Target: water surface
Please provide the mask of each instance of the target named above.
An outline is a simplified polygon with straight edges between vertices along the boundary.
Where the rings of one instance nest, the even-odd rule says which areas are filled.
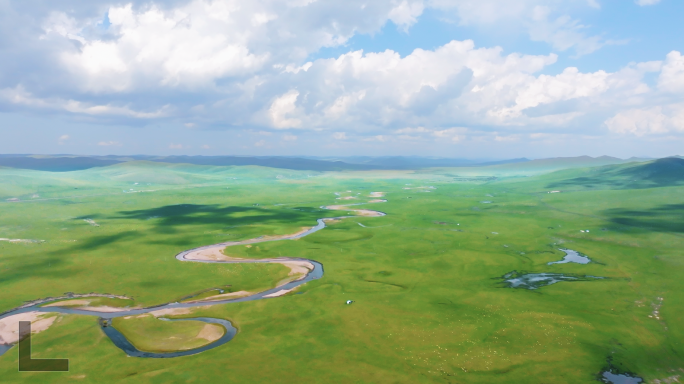
[[[567,255],[560,261],[550,262],[546,265],[559,264],[570,263],[587,264],[591,262],[590,258],[584,255],[583,255],[576,251],[568,249],[558,249],[562,251]]]
[[[586,275],[582,276],[576,275],[570,275],[558,273],[519,273],[514,271],[503,276],[504,281],[508,286],[510,288],[522,288],[531,290],[565,281],[588,281],[596,279],[603,279],[603,277],[590,276]]]
[[[638,384],[643,382],[642,378],[629,376],[625,374],[614,374],[608,371],[603,372],[603,382],[611,384]]]

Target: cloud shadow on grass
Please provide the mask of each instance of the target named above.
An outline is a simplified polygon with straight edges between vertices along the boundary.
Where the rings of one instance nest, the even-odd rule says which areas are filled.
[[[617,226],[623,226],[638,227],[659,232],[684,233],[684,204],[667,204],[646,210],[612,209],[603,211],[602,214],[606,216],[610,222]]]
[[[227,206],[223,207],[216,205],[182,204],[164,206],[150,209],[127,211],[121,211],[116,219],[126,219],[149,220],[154,219],[153,230],[160,233],[176,233],[179,226],[200,225],[210,225],[235,226],[251,224],[281,224],[296,222],[308,218],[312,221],[311,226],[315,225],[316,215],[312,215],[313,212],[303,212],[291,210],[277,210],[254,207]]]

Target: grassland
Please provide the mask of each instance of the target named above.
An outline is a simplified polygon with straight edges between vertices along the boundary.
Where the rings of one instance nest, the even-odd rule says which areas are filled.
[[[253,291],[272,286],[289,272],[281,265],[209,265],[177,262],[173,257],[179,251],[206,244],[294,232],[332,213],[318,207],[336,202],[334,192],[351,190],[359,202],[372,191],[386,191],[388,203],[368,205],[389,215],[346,219],[303,239],[230,248],[231,255],[246,257],[305,257],[324,263],[325,277],[300,287],[297,293],[278,298],[198,309],[188,317],[206,316],[230,319],[240,331],[230,343],[202,354],[169,360],[129,358],[110,343],[91,316],[64,316],[49,329],[33,337],[35,358],[70,357],[70,373],[18,373],[16,351],[0,356],[0,376],[11,382],[119,382],[172,383],[230,381],[244,382],[465,383],[592,383],[603,369],[637,373],[649,382],[682,374],[684,349],[683,302],[684,186],[629,189],[608,184],[579,187],[548,195],[554,183],[583,176],[584,169],[527,178],[475,178],[469,182],[447,171],[314,173],[251,167],[209,167],[139,163],[128,163],[105,168],[59,174],[1,169],[0,198],[29,201],[0,203],[0,238],[46,240],[41,243],[0,243],[0,308],[1,312],[28,300],[71,292],[97,292],[131,296],[135,305],[152,305],[172,301],[213,288]],[[512,271],[569,273],[607,277],[602,280],[560,283],[534,290],[504,288],[502,276]],[[594,263],[546,265],[565,256],[558,248],[569,248],[590,256]]]
[[[225,330],[222,326],[215,324],[208,324],[198,321],[189,320],[185,321],[163,321],[151,315],[120,318],[114,319],[113,324],[128,340],[140,350],[150,352],[170,352],[182,350],[187,350],[200,347],[216,340],[224,334]]]

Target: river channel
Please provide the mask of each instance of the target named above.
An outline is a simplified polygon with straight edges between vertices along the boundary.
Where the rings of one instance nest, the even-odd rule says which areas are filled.
[[[355,217],[378,217],[387,215],[382,212],[362,209],[358,210],[343,208],[348,206],[365,204],[364,203],[355,204],[326,206],[320,207],[326,209],[357,211],[361,216],[341,216],[317,219],[317,225],[305,231],[293,235],[274,238],[267,238],[263,237],[237,242],[220,243],[196,248],[184,251],[174,256],[178,260],[184,262],[217,263],[229,264],[246,263],[267,263],[304,262],[314,266],[304,276],[298,279],[262,292],[243,297],[220,300],[184,302],[174,302],[152,307],[123,310],[114,312],[103,312],[74,308],[54,306],[42,306],[50,302],[41,302],[33,305],[23,306],[0,314],[0,320],[12,316],[24,313],[33,312],[55,313],[97,316],[100,322],[100,327],[113,343],[128,355],[133,357],[152,358],[168,358],[191,355],[215,348],[228,342],[237,334],[237,330],[228,320],[202,317],[178,319],[166,319],[173,321],[193,320],[211,324],[218,324],[225,329],[224,335],[215,341],[198,348],[174,352],[157,353],[138,350],[125,336],[111,325],[111,319],[120,317],[140,315],[167,309],[190,308],[204,306],[209,306],[274,298],[283,293],[294,289],[313,280],[319,279],[324,275],[323,265],[315,260],[286,257],[259,260],[243,259],[221,260],[201,260],[188,258],[188,255],[196,253],[200,251],[231,246],[283,240],[296,240],[314,233],[326,227],[326,221]],[[11,349],[12,345],[0,344],[0,356]],[[386,202],[386,200],[377,200],[373,202]],[[62,301],[63,297],[51,302]]]

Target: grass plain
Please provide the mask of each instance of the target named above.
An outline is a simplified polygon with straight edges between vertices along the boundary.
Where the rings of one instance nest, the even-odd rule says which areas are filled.
[[[171,352],[196,348],[200,347],[216,340],[225,334],[225,328],[216,324],[208,324],[198,321],[189,320],[185,321],[163,321],[151,315],[141,315],[134,317],[115,318],[113,324],[124,336],[140,350],[150,352]]]
[[[18,373],[15,349],[0,357],[0,377],[9,382],[125,382],[174,383],[223,381],[246,382],[462,383],[592,383],[604,369],[638,374],[649,383],[684,374],[683,279],[684,187],[672,184],[631,189],[623,183],[608,183],[611,173],[590,185],[582,177],[596,173],[596,169],[578,169],[531,177],[463,177],[447,169],[412,171],[313,172],[251,167],[213,167],[136,162],[75,172],[55,173],[9,169],[0,169],[0,237],[44,241],[0,244],[0,311],[11,309],[24,301],[71,292],[95,292],[131,296],[134,305],[157,305],[215,288],[254,291],[270,287],[287,276],[288,270],[281,265],[247,264],[213,265],[179,262],[172,257],[181,250],[227,241],[290,233],[315,224],[315,218],[344,214],[319,208],[340,202],[334,192],[359,197],[342,204],[368,201],[370,191],[385,191],[387,203],[366,206],[389,214],[383,217],[354,217],[330,224],[328,228],[296,241],[279,241],[226,249],[231,256],[258,258],[283,256],[311,258],[324,264],[325,277],[300,287],[294,294],[272,299],[207,307],[179,317],[214,317],[230,319],[239,332],[227,345],[200,354],[171,360],[128,358],[103,335],[94,316],[62,316],[51,328],[33,337],[34,358],[70,358],[70,373]],[[507,288],[501,276],[513,271],[563,273],[606,277],[595,281],[563,282],[533,290]],[[558,248],[569,248],[591,257],[592,264],[548,264],[565,256]],[[546,193],[564,181],[562,193]]]

